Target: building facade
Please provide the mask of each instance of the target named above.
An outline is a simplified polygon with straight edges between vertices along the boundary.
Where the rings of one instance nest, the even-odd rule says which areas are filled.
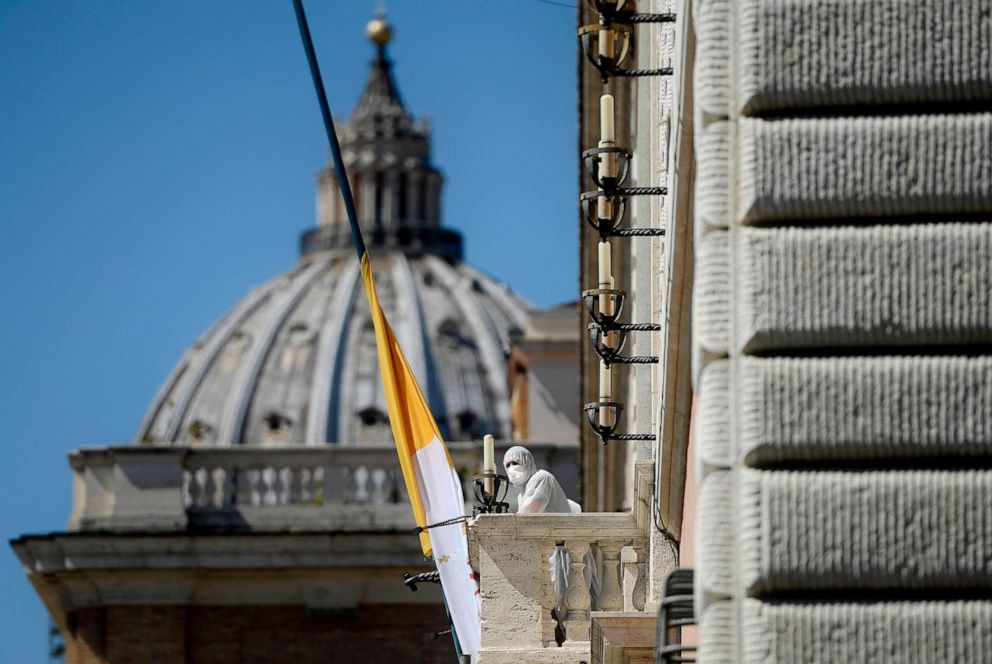
[[[704,663],[887,662],[988,661],[992,630],[989,588],[992,421],[992,254],[992,114],[992,8],[986,0],[956,2],[715,0],[592,1],[578,7],[578,27],[591,58],[580,55],[580,151],[595,149],[599,179],[579,174],[592,199],[619,194],[627,210],[615,230],[664,229],[664,237],[610,233],[612,262],[604,277],[600,234],[581,213],[583,289],[626,291],[625,323],[654,325],[629,337],[623,353],[658,360],[612,373],[611,398],[625,406],[613,439],[590,428],[582,439],[581,488],[585,502],[611,514],[482,516],[472,529],[483,595],[483,662],[675,662],[687,656]],[[601,361],[588,340],[583,347],[583,401],[602,409]],[[613,146],[629,150],[629,177],[621,186],[601,178]],[[565,594],[547,573],[548,558],[567,553]],[[604,94],[610,95],[615,137],[605,135]],[[654,434],[654,441],[631,440],[622,434]]]

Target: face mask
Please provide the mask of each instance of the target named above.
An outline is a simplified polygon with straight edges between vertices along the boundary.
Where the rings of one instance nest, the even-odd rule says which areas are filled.
[[[528,478],[527,471],[518,466],[513,466],[507,469],[507,475],[511,484],[518,487],[522,486]]]

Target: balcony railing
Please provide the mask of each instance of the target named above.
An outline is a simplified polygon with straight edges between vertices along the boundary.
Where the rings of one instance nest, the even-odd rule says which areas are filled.
[[[317,447],[219,447],[207,448],[127,446],[80,449],[68,455],[74,474],[73,511],[69,526],[71,530],[170,530],[191,528],[276,528],[290,530],[347,530],[412,528],[414,524],[395,448],[328,445]],[[462,481],[467,502],[472,500],[472,479],[481,464],[480,443],[449,443],[449,449]],[[554,444],[531,444],[530,448],[541,465],[560,463],[563,456],[574,455],[574,451]]]
[[[637,500],[635,512],[612,513],[480,515],[470,526],[470,556],[480,579],[482,619],[482,646],[478,663],[511,661],[543,662],[590,661],[592,630],[597,621],[621,617],[629,622],[646,624],[651,633],[647,643],[653,648],[654,612],[645,613],[648,567],[648,526],[650,519],[646,501]],[[637,464],[637,491],[643,496],[650,496],[651,464]],[[556,565],[560,573],[556,584],[553,570]]]

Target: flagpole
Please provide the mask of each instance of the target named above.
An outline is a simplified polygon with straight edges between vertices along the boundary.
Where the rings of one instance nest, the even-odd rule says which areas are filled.
[[[296,15],[301,37],[311,73],[335,167],[336,175],[345,205],[353,241],[359,260],[366,254],[366,248],[357,219],[353,196],[341,154],[341,151],[320,70],[303,6],[302,0],[292,0]]]
[[[310,32],[301,0],[293,0],[301,37],[308,61],[350,226],[353,241],[360,263],[376,334],[376,345],[390,419],[404,477],[420,532],[424,532],[429,526],[416,478],[422,478],[427,494],[439,497],[435,507],[440,516],[434,520],[437,526],[453,523],[454,512],[458,513],[457,520],[464,520],[464,500],[448,453],[426,401],[382,311],[375,288],[370,261],[357,219],[352,191],[347,176]],[[478,586],[468,562],[468,544],[464,532],[459,531],[454,542],[451,531],[439,528],[439,545],[452,553],[441,557],[441,562],[450,564],[445,568],[438,567],[439,579],[451,581],[451,588],[442,588],[457,655],[461,656],[463,642],[470,655],[478,651],[481,636],[479,621]],[[435,534],[422,538],[425,555],[434,554]],[[449,591],[457,601],[454,614],[448,605]],[[463,628],[464,640],[459,635],[456,622]],[[457,504],[454,508],[450,500],[457,493]]]

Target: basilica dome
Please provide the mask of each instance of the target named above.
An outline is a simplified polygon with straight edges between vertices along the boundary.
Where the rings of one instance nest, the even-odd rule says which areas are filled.
[[[136,443],[164,445],[361,445],[392,444],[377,360],[374,332],[333,166],[318,175],[317,226],[302,235],[300,261],[292,269],[248,293],[186,351],[152,403],[136,435]],[[488,432],[504,438],[511,434],[506,357],[513,337],[525,327],[531,311],[529,305],[504,285],[463,262],[461,235],[440,225],[440,200],[443,177],[430,160],[430,128],[409,114],[397,90],[386,48],[392,33],[388,24],[370,27],[369,36],[377,48],[365,90],[347,123],[337,122],[342,151],[363,232],[372,257],[380,300],[445,437],[450,440],[478,439]]]

